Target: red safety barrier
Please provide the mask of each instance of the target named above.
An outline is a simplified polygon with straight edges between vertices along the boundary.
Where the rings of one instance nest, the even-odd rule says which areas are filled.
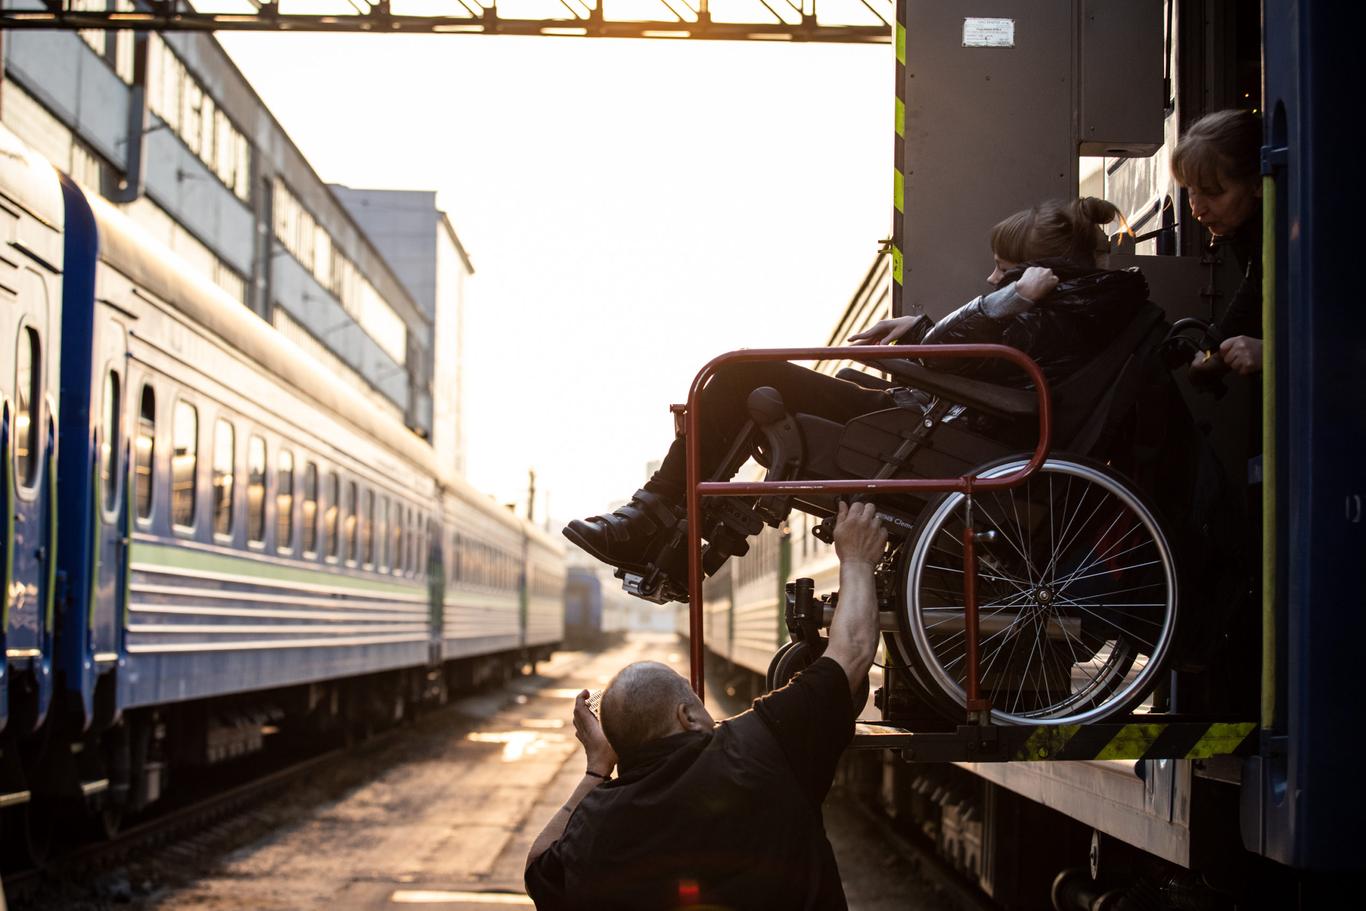
[[[713,359],[697,375],[690,389],[684,420],[686,439],[690,662],[690,683],[699,698],[704,698],[703,623],[703,573],[701,555],[701,498],[712,496],[757,496],[799,493],[842,493],[961,492],[971,496],[973,492],[1007,489],[1023,483],[1041,467],[1047,456],[1051,440],[1051,404],[1047,384],[1039,365],[1015,348],[992,344],[928,345],[753,349],[728,352]],[[735,363],[807,360],[876,360],[909,358],[936,359],[994,358],[1013,362],[1028,374],[1038,398],[1039,439],[1030,461],[1020,470],[998,478],[980,478],[970,475],[953,478],[916,478],[869,480],[843,479],[746,482],[704,482],[700,480],[699,398],[702,390],[721,365]],[[969,713],[988,709],[980,694],[978,663],[978,620],[975,587],[975,564],[971,524],[965,530],[965,620],[967,652],[967,699]]]

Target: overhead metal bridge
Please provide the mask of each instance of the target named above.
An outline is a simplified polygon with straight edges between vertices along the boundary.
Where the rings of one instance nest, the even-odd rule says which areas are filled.
[[[890,43],[896,0],[503,0],[448,0],[205,0],[193,4],[185,0],[6,0],[0,14],[0,29],[207,31],[342,32],[385,34],[480,34],[845,43]]]

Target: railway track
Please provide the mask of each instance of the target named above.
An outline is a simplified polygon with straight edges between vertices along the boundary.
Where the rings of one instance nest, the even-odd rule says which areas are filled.
[[[291,784],[349,756],[353,750],[336,748],[295,762],[225,790],[174,808],[131,826],[107,840],[82,844],[61,852],[40,867],[24,869],[4,875],[4,889],[8,900],[17,907],[40,895],[46,885],[68,882],[70,877],[88,879],[134,858],[143,859],[148,852],[165,850],[171,844],[182,857],[209,850],[209,842],[219,842],[231,834],[228,830],[245,824],[244,815]],[[381,740],[397,734],[396,730],[381,736]]]
[[[75,885],[97,894],[112,891],[114,901],[126,901],[127,881],[111,886],[98,884],[100,877],[117,871],[122,865],[151,864],[162,870],[187,869],[237,843],[243,833],[274,828],[279,820],[266,819],[273,800],[291,786],[321,780],[336,780],[338,789],[364,780],[371,772],[390,763],[389,750],[409,734],[449,722],[460,713],[454,704],[423,712],[414,722],[396,725],[355,743],[299,758],[202,797],[190,797],[128,827],[111,838],[78,844],[58,851],[40,866],[4,873],[3,893],[13,911],[33,906],[46,908],[49,890],[71,889]]]

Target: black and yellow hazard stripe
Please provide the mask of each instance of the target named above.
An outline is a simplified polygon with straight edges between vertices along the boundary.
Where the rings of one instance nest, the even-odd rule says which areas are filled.
[[[903,315],[904,246],[905,174],[906,139],[905,134],[906,108],[906,19],[908,0],[897,0],[894,30],[894,42],[896,59],[895,76],[896,81],[894,122],[895,130],[893,191],[894,208],[891,251],[892,293],[892,315]]]
[[[1034,728],[1014,752],[1013,759],[1021,761],[1066,760],[1131,760],[1165,758],[1203,759],[1222,754],[1237,754],[1250,744],[1257,724],[1250,722],[1174,722],[1156,723],[1065,725]]]

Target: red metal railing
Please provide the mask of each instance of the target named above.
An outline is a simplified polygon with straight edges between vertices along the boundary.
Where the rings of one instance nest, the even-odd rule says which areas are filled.
[[[690,684],[699,697],[704,699],[703,646],[703,573],[701,555],[701,498],[712,496],[761,496],[773,494],[835,493],[961,492],[970,496],[975,492],[1008,489],[1023,483],[1042,466],[1051,443],[1051,404],[1046,381],[1038,364],[1015,348],[992,344],[755,349],[732,351],[714,358],[696,375],[689,393],[684,423],[686,437],[690,663]],[[969,474],[955,478],[914,478],[871,480],[844,479],[743,482],[704,482],[700,480],[699,400],[702,389],[720,367],[730,363],[767,362],[801,360],[875,360],[908,358],[938,359],[997,358],[1015,363],[1031,378],[1038,400],[1039,439],[1031,459],[1021,470],[995,478],[978,478]],[[964,577],[967,662],[966,692],[969,712],[986,710],[985,700],[981,699],[978,665],[978,618],[975,587],[975,563],[971,522],[964,531],[965,569]]]

